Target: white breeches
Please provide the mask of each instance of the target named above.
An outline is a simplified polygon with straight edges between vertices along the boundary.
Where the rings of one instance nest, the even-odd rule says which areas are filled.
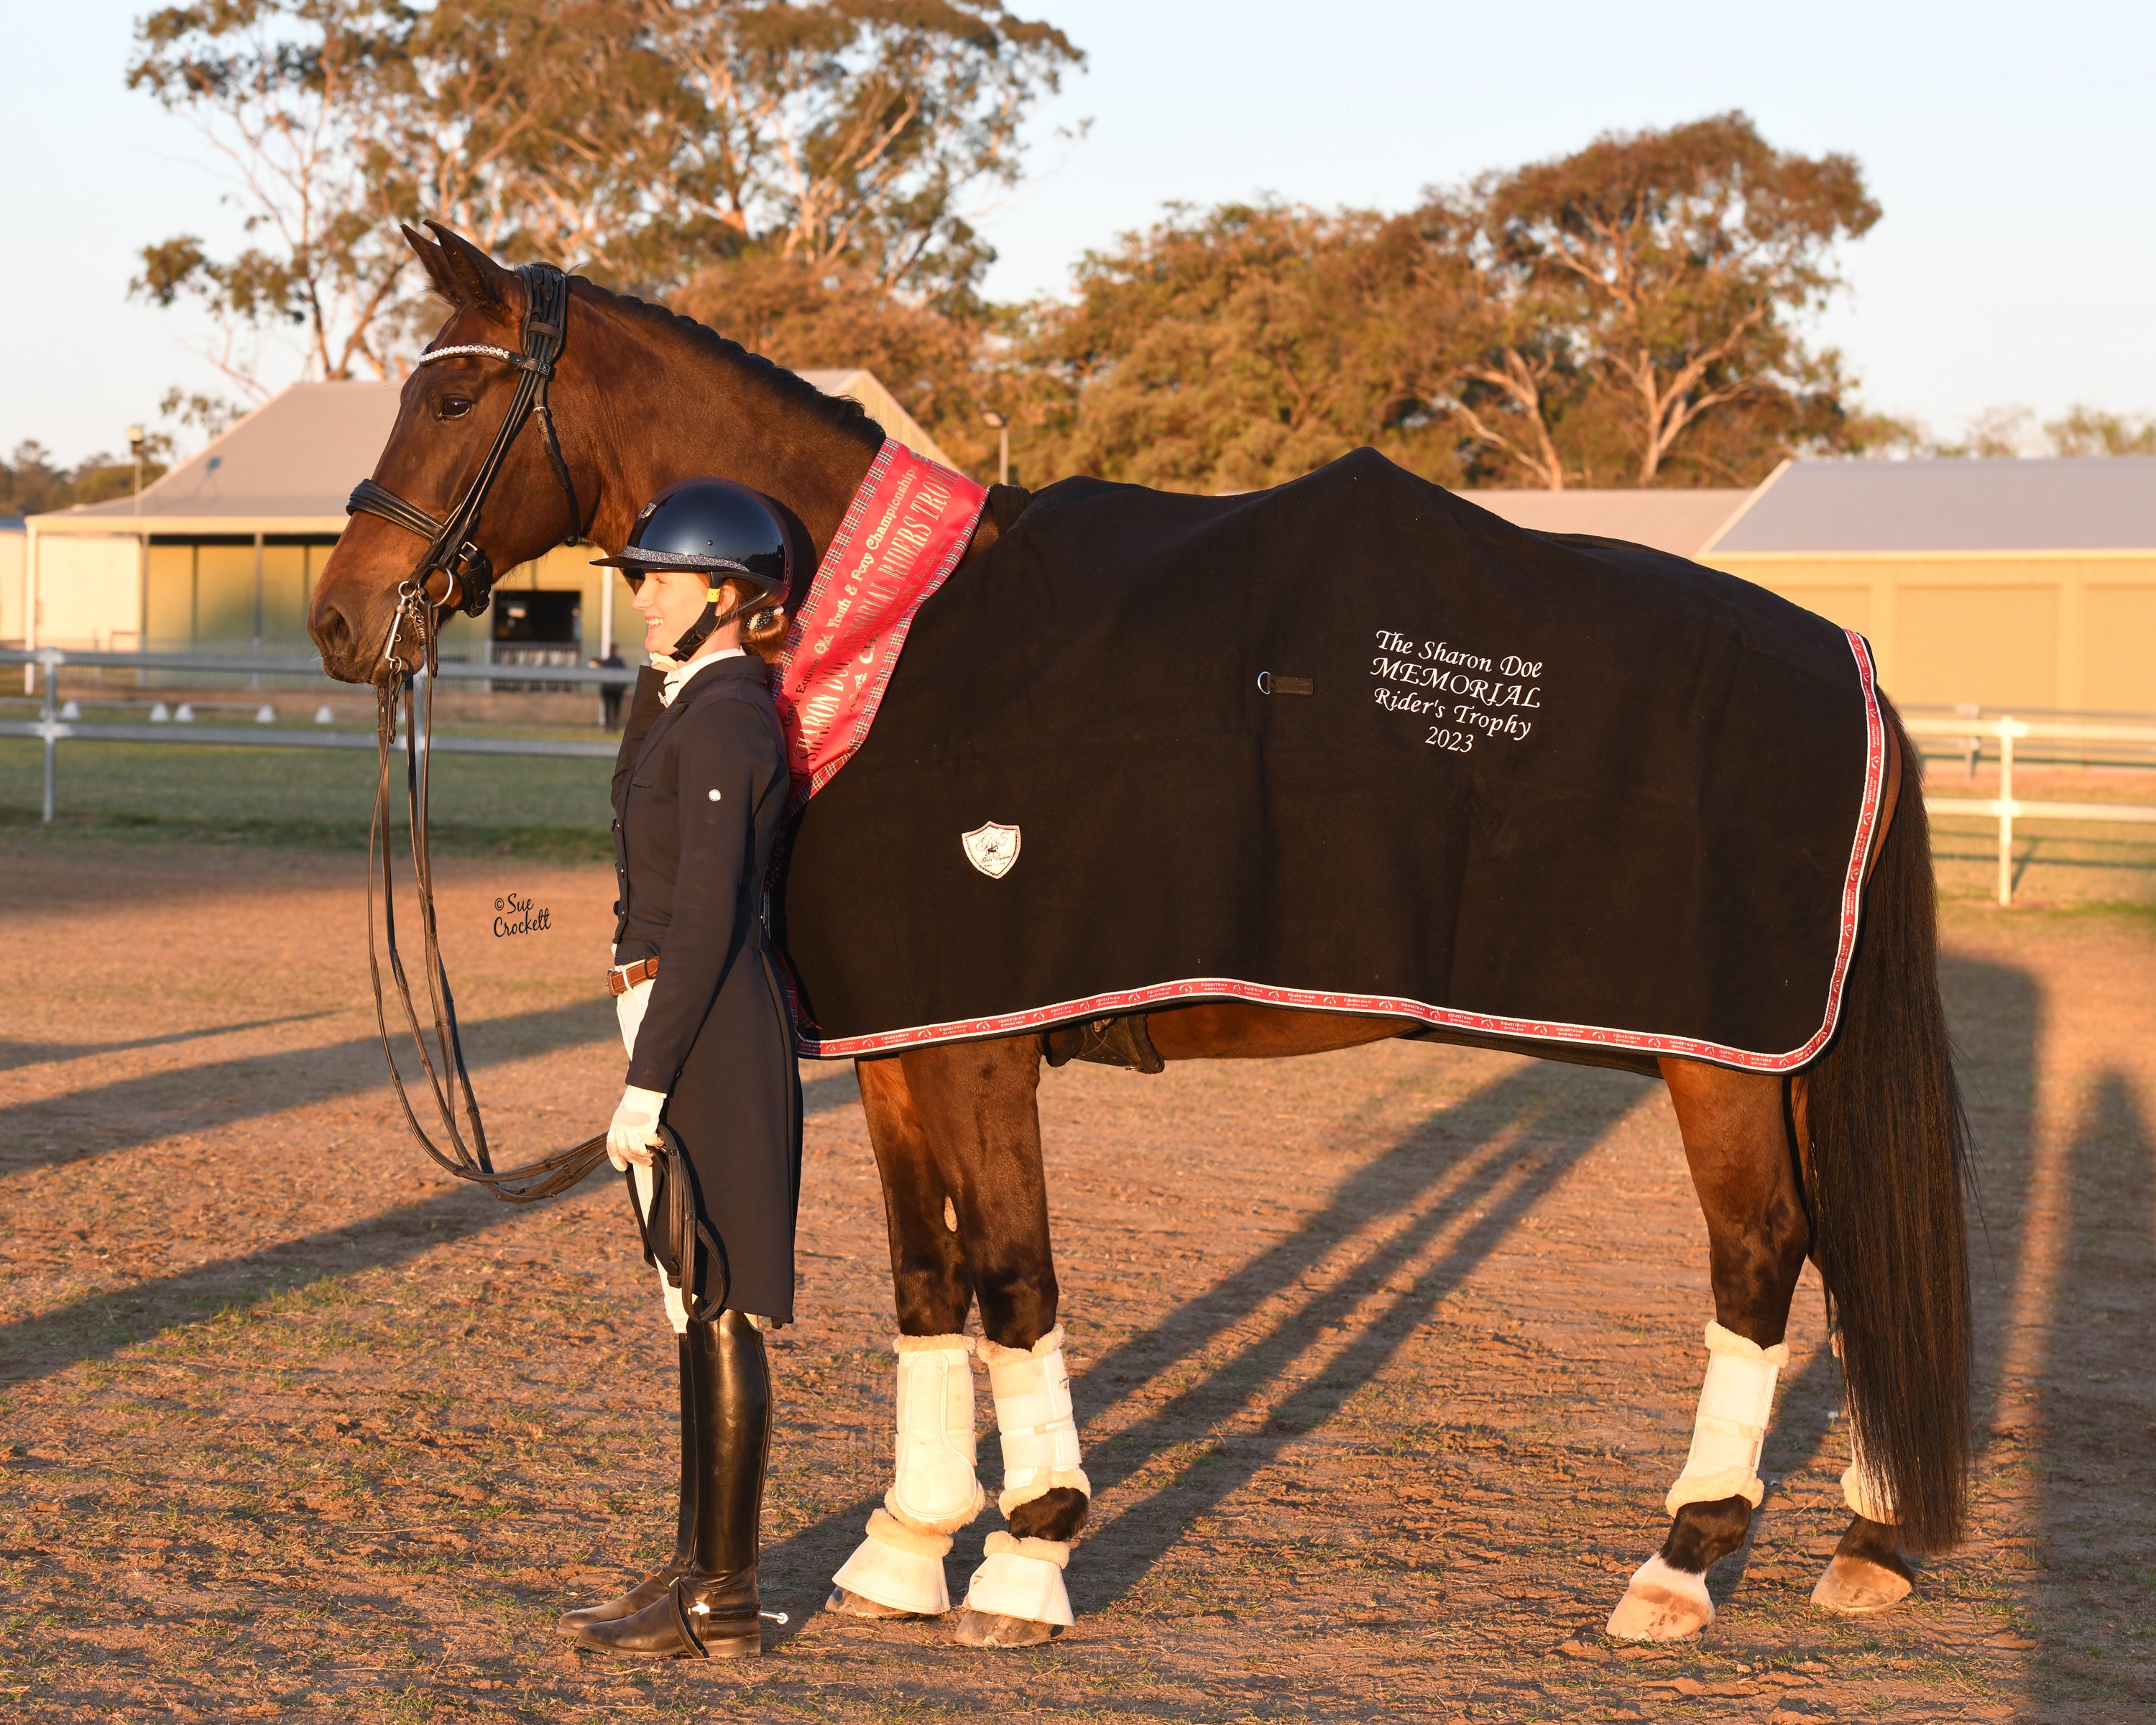
[[[626,1055],[633,1060],[637,1034],[649,1002],[653,982],[649,978],[616,998],[618,1023]],[[669,1283],[664,1271],[655,1270],[669,1323],[676,1335],[685,1334],[689,1320],[682,1291]],[[639,1209],[647,1218],[650,1214],[654,1182],[652,1169],[632,1164]]]
[[[1777,1379],[1789,1357],[1786,1343],[1766,1349],[1712,1321],[1706,1327],[1705,1339],[1710,1357],[1697,1414],[1691,1445],[1685,1468],[1665,1500],[1672,1517],[1685,1505],[1742,1496],[1756,1508],[1764,1492],[1757,1469],[1771,1414]]]
[[[648,977],[615,999],[618,1022],[625,1052],[633,1060],[637,1034],[649,1003],[654,980]]]
[[[682,1290],[670,1284],[664,1271],[654,1267],[654,1272],[657,1278],[667,1319],[675,1335],[686,1333],[689,1317]],[[645,1216],[649,1217],[655,1182],[653,1168],[632,1163],[630,1171],[635,1182],[639,1207]]]
[[[998,1503],[1004,1515],[1061,1486],[1091,1494],[1083,1471],[1060,1327],[1029,1349],[1008,1348],[961,1336],[894,1338],[899,1363],[896,1478],[881,1508],[871,1513],[865,1540],[834,1578],[839,1586],[887,1607],[932,1615],[951,1609],[942,1564],[955,1531],[972,1520],[986,1502],[976,1473],[972,1358],[978,1351],[988,1363],[1004,1462],[1004,1487]],[[988,1536],[984,1561],[972,1579],[965,1603],[973,1610],[1068,1626],[1074,1621],[1063,1577],[1070,1544],[998,1532]]]

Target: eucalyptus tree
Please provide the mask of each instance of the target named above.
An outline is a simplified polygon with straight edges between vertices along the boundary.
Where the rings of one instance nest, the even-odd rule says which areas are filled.
[[[242,388],[259,396],[264,341],[295,339],[309,376],[393,375],[430,313],[397,224],[431,215],[511,259],[546,256],[608,284],[663,297],[718,262],[770,257],[863,278],[913,300],[967,305],[991,254],[970,223],[980,200],[1019,178],[1030,112],[1083,58],[1055,27],[1017,18],[995,0],[198,0],[154,11],[139,20],[130,83],[193,122],[212,151],[240,218],[240,243],[222,253],[192,233],[146,245],[134,290],[158,305],[196,304],[215,330],[210,356]]]

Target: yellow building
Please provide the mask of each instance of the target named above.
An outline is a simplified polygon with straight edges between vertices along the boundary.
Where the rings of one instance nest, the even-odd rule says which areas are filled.
[[[1870,638],[1886,690],[1903,704],[2141,712],[2156,711],[2156,457],[1786,463],[1756,490],[1476,491],[1465,495],[1524,527],[1626,539],[1689,556],[1767,587]],[[19,578],[6,572],[9,536],[0,532],[0,638],[66,646],[299,655],[307,650],[304,620],[311,586],[345,522],[344,501],[355,479],[371,470],[394,420],[398,388],[388,382],[295,385],[136,498],[28,518]],[[599,657],[608,638],[632,657],[642,633],[618,573],[603,582],[586,547],[562,547],[503,575],[487,618],[453,621],[443,643],[449,657],[507,663]],[[935,460],[948,459],[868,372],[803,372],[825,393],[855,398],[891,434]]]
[[[2130,712],[2156,711],[2156,457],[1784,463],[1696,554],[1701,561],[1758,583],[1866,636],[1872,644],[1883,688],[1900,703]]]
[[[346,523],[345,501],[356,480],[372,471],[395,423],[400,385],[368,382],[293,385],[136,496],[28,517],[20,569],[0,593],[0,639],[78,649],[303,655],[311,651],[305,622],[313,585]],[[603,656],[605,639],[634,653],[644,634],[619,572],[592,568],[590,547],[559,547],[501,576],[496,605],[481,619],[457,617],[443,632],[444,656],[477,661],[560,661]],[[870,372],[856,369],[802,373],[824,393],[856,398],[889,434],[936,461],[949,459]]]

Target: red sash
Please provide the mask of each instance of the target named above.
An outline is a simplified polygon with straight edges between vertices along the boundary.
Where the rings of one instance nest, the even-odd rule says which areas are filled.
[[[803,802],[835,774],[868,734],[916,612],[950,573],[969,542],[985,504],[986,491],[970,480],[886,438],[819,565],[783,652],[776,704],[787,731],[796,803]]]

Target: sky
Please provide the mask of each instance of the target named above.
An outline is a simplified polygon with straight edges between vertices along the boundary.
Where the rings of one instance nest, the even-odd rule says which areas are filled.
[[[983,208],[977,225],[999,252],[987,288],[1001,300],[1065,292],[1076,257],[1159,218],[1164,206],[1270,196],[1321,206],[1407,208],[1424,187],[1571,151],[1603,131],[1663,126],[1741,108],[1780,149],[1856,155],[1886,215],[1842,256],[1850,289],[1822,322],[1821,337],[1842,349],[1866,406],[1951,430],[1989,406],[2023,403],[2049,417],[2078,402],[2123,413],[2156,412],[2156,107],[2145,82],[2156,58],[2156,6],[2116,4],[1753,3],[1400,3],[1249,0],[1019,0],[1012,9],[1062,26],[1090,62],[1038,116],[1026,183]],[[0,111],[0,158],[15,162],[0,287],[0,451],[35,437],[67,461],[122,447],[127,423],[151,422],[167,388],[217,388],[198,322],[127,300],[142,244],[186,231],[229,244],[238,229],[208,151],[187,126],[124,85],[136,2],[0,0],[0,33],[16,71]]]

